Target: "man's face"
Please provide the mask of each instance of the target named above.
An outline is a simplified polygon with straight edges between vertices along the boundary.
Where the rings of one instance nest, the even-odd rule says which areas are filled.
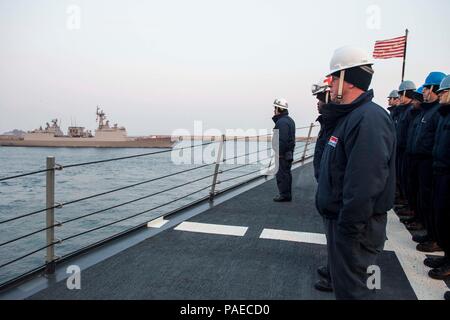
[[[394,98],[390,97],[392,98],[388,98],[388,104],[390,107],[397,106],[399,104],[399,100],[398,98]]]
[[[393,98],[388,98],[388,104],[390,107],[394,106],[393,102]]]
[[[336,101],[336,98],[338,94],[339,80],[339,78],[334,76],[332,76],[332,80],[330,86],[330,97],[333,102]]]
[[[318,99],[317,105],[317,109],[319,114],[321,114],[321,110],[322,108],[325,104],[325,103],[319,100]]]
[[[446,91],[441,91],[438,95],[440,104],[450,104],[449,98],[450,92],[449,90],[444,90]]]
[[[431,90],[431,86],[426,86],[425,88],[424,86],[423,92],[424,102],[432,102],[436,100],[438,98],[436,93],[435,93]]]
[[[419,109],[421,105],[421,102],[419,100],[413,99],[411,103],[412,103],[414,109]]]
[[[405,96],[404,92],[400,92],[402,93],[399,93],[400,97],[399,102],[401,105],[406,105],[410,103],[411,103],[411,99]]]
[[[332,102],[338,102],[339,86],[340,78],[335,76],[332,76],[332,80],[330,86],[330,97]],[[345,96],[349,86],[347,82],[344,81],[343,84],[342,95]]]

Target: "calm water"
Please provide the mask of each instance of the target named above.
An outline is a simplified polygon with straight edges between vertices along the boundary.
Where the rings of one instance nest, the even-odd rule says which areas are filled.
[[[181,155],[179,151],[104,163],[64,169],[56,172],[55,202],[62,203],[107,191],[202,165],[202,155],[207,164],[215,160],[215,147],[211,146],[197,147],[194,152],[186,151]],[[47,156],[55,156],[57,164],[65,165],[158,151],[162,149],[144,149],[48,148],[0,147],[0,177],[4,177],[37,170],[44,169]],[[212,174],[214,169],[213,165],[200,169],[66,206],[60,209],[55,209],[56,220],[61,222],[116,205],[191,181]],[[65,224],[55,230],[57,238],[62,239],[115,221],[141,212],[196,191],[211,184],[212,176],[202,180],[174,190]],[[0,221],[45,208],[45,173],[0,182]],[[68,240],[55,246],[56,256],[63,256],[88,245],[150,220],[157,216],[209,195],[207,189],[171,204],[99,230]],[[0,225],[0,243],[13,239],[45,227],[45,211],[35,215]],[[0,247],[0,265],[6,263],[46,245],[44,231],[21,240]],[[231,164],[221,165],[221,169],[227,169],[261,160],[262,164],[248,166],[224,173],[220,176],[219,180],[224,180],[267,167],[271,151],[263,151],[257,154],[231,161]],[[8,280],[42,265],[45,258],[45,249],[30,256],[0,269],[0,284]],[[251,141],[247,146],[242,142],[235,143],[229,142],[226,146],[226,159],[256,151],[258,145]],[[216,189],[222,189],[258,175],[257,173],[221,184]],[[182,159],[191,159],[196,159],[195,163],[176,164]],[[267,143],[260,143],[259,150],[264,150],[271,146]],[[302,146],[297,144],[300,152]]]

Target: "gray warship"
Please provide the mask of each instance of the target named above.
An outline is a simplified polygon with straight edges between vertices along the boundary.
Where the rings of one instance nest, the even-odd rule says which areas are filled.
[[[75,126],[68,127],[67,135],[64,134],[59,125],[57,119],[52,119],[51,124],[47,123],[45,128],[40,128],[27,132],[22,136],[0,135],[0,146],[46,147],[80,147],[113,148],[171,148],[176,142],[171,136],[161,135],[156,135],[133,137],[128,137],[126,128],[115,124],[111,126],[109,120],[106,119],[106,114],[97,106],[96,114],[98,126],[93,135],[91,130],[86,130],[85,127]]]

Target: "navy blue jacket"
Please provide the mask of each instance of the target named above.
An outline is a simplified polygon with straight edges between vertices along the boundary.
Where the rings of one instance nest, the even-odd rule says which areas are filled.
[[[318,180],[318,178],[320,170],[320,161],[323,151],[325,143],[323,124],[322,116],[319,116],[316,120],[316,122],[319,122],[321,127],[320,131],[319,131],[317,139],[315,144],[313,161],[314,173],[315,179]]]
[[[411,113],[412,107],[411,103],[406,105],[399,105],[399,106],[395,108],[398,110],[399,114],[397,120],[396,128],[397,140],[397,147],[400,149],[406,149],[408,133],[408,129],[413,118],[412,114]]]
[[[438,125],[436,132],[434,148],[433,149],[433,170],[435,174],[450,174],[450,105],[442,105],[439,110],[440,117]]]
[[[420,109],[411,109],[410,112],[411,116],[411,120],[408,129],[407,138],[406,153],[408,154],[412,154],[412,149],[414,137],[414,132],[418,126],[418,122],[421,122],[416,118],[420,118],[421,113],[422,115],[422,110]]]
[[[314,170],[314,175],[316,179],[317,181],[319,176],[320,170],[320,163],[324,148],[332,132],[326,128],[324,124],[323,118],[324,117],[320,116],[316,119],[320,124],[321,128],[318,135],[315,145],[313,162]]]
[[[329,112],[325,111],[331,108],[329,104],[324,104],[322,108],[326,114],[322,114],[316,119],[320,124],[321,127],[316,141],[314,152],[313,164],[314,168],[314,174],[317,181],[318,181],[320,173],[320,166],[322,155],[326,145],[334,130],[336,126],[345,114],[337,114],[329,115]]]
[[[391,117],[393,116],[393,114],[395,107],[393,106],[391,106],[386,109],[388,110]]]
[[[421,112],[414,121],[414,128],[412,132],[411,143],[409,152],[414,155],[417,155],[431,157],[434,145],[435,135],[440,116],[438,112],[440,105],[438,101],[431,103],[422,103],[421,106],[422,111]]]
[[[279,143],[279,156],[284,158],[287,152],[293,152],[295,145],[296,124],[290,116],[287,110],[280,114],[272,117],[275,124],[274,130],[278,129]]]
[[[399,115],[400,117],[400,108],[399,110],[398,106],[394,106],[396,107],[389,107],[388,109],[390,113],[390,115],[393,121],[395,126],[397,126]]]
[[[373,91],[371,90],[362,95],[351,104],[354,108],[338,123],[325,147],[321,160],[319,181],[316,197],[316,205],[320,214],[330,219],[337,219],[341,232],[351,235],[361,235],[367,223],[372,216],[385,213],[393,207],[395,191],[395,166],[396,146],[395,127],[388,113],[381,107],[373,102]],[[335,109],[350,106],[335,105]]]

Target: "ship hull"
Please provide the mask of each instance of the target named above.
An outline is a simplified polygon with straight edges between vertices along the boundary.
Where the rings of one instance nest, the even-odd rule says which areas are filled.
[[[137,140],[119,141],[101,141],[87,138],[80,140],[60,138],[56,138],[55,140],[48,141],[42,140],[38,140],[0,139],[0,146],[29,147],[55,147],[78,148],[171,148],[175,143],[169,138],[157,138]]]

